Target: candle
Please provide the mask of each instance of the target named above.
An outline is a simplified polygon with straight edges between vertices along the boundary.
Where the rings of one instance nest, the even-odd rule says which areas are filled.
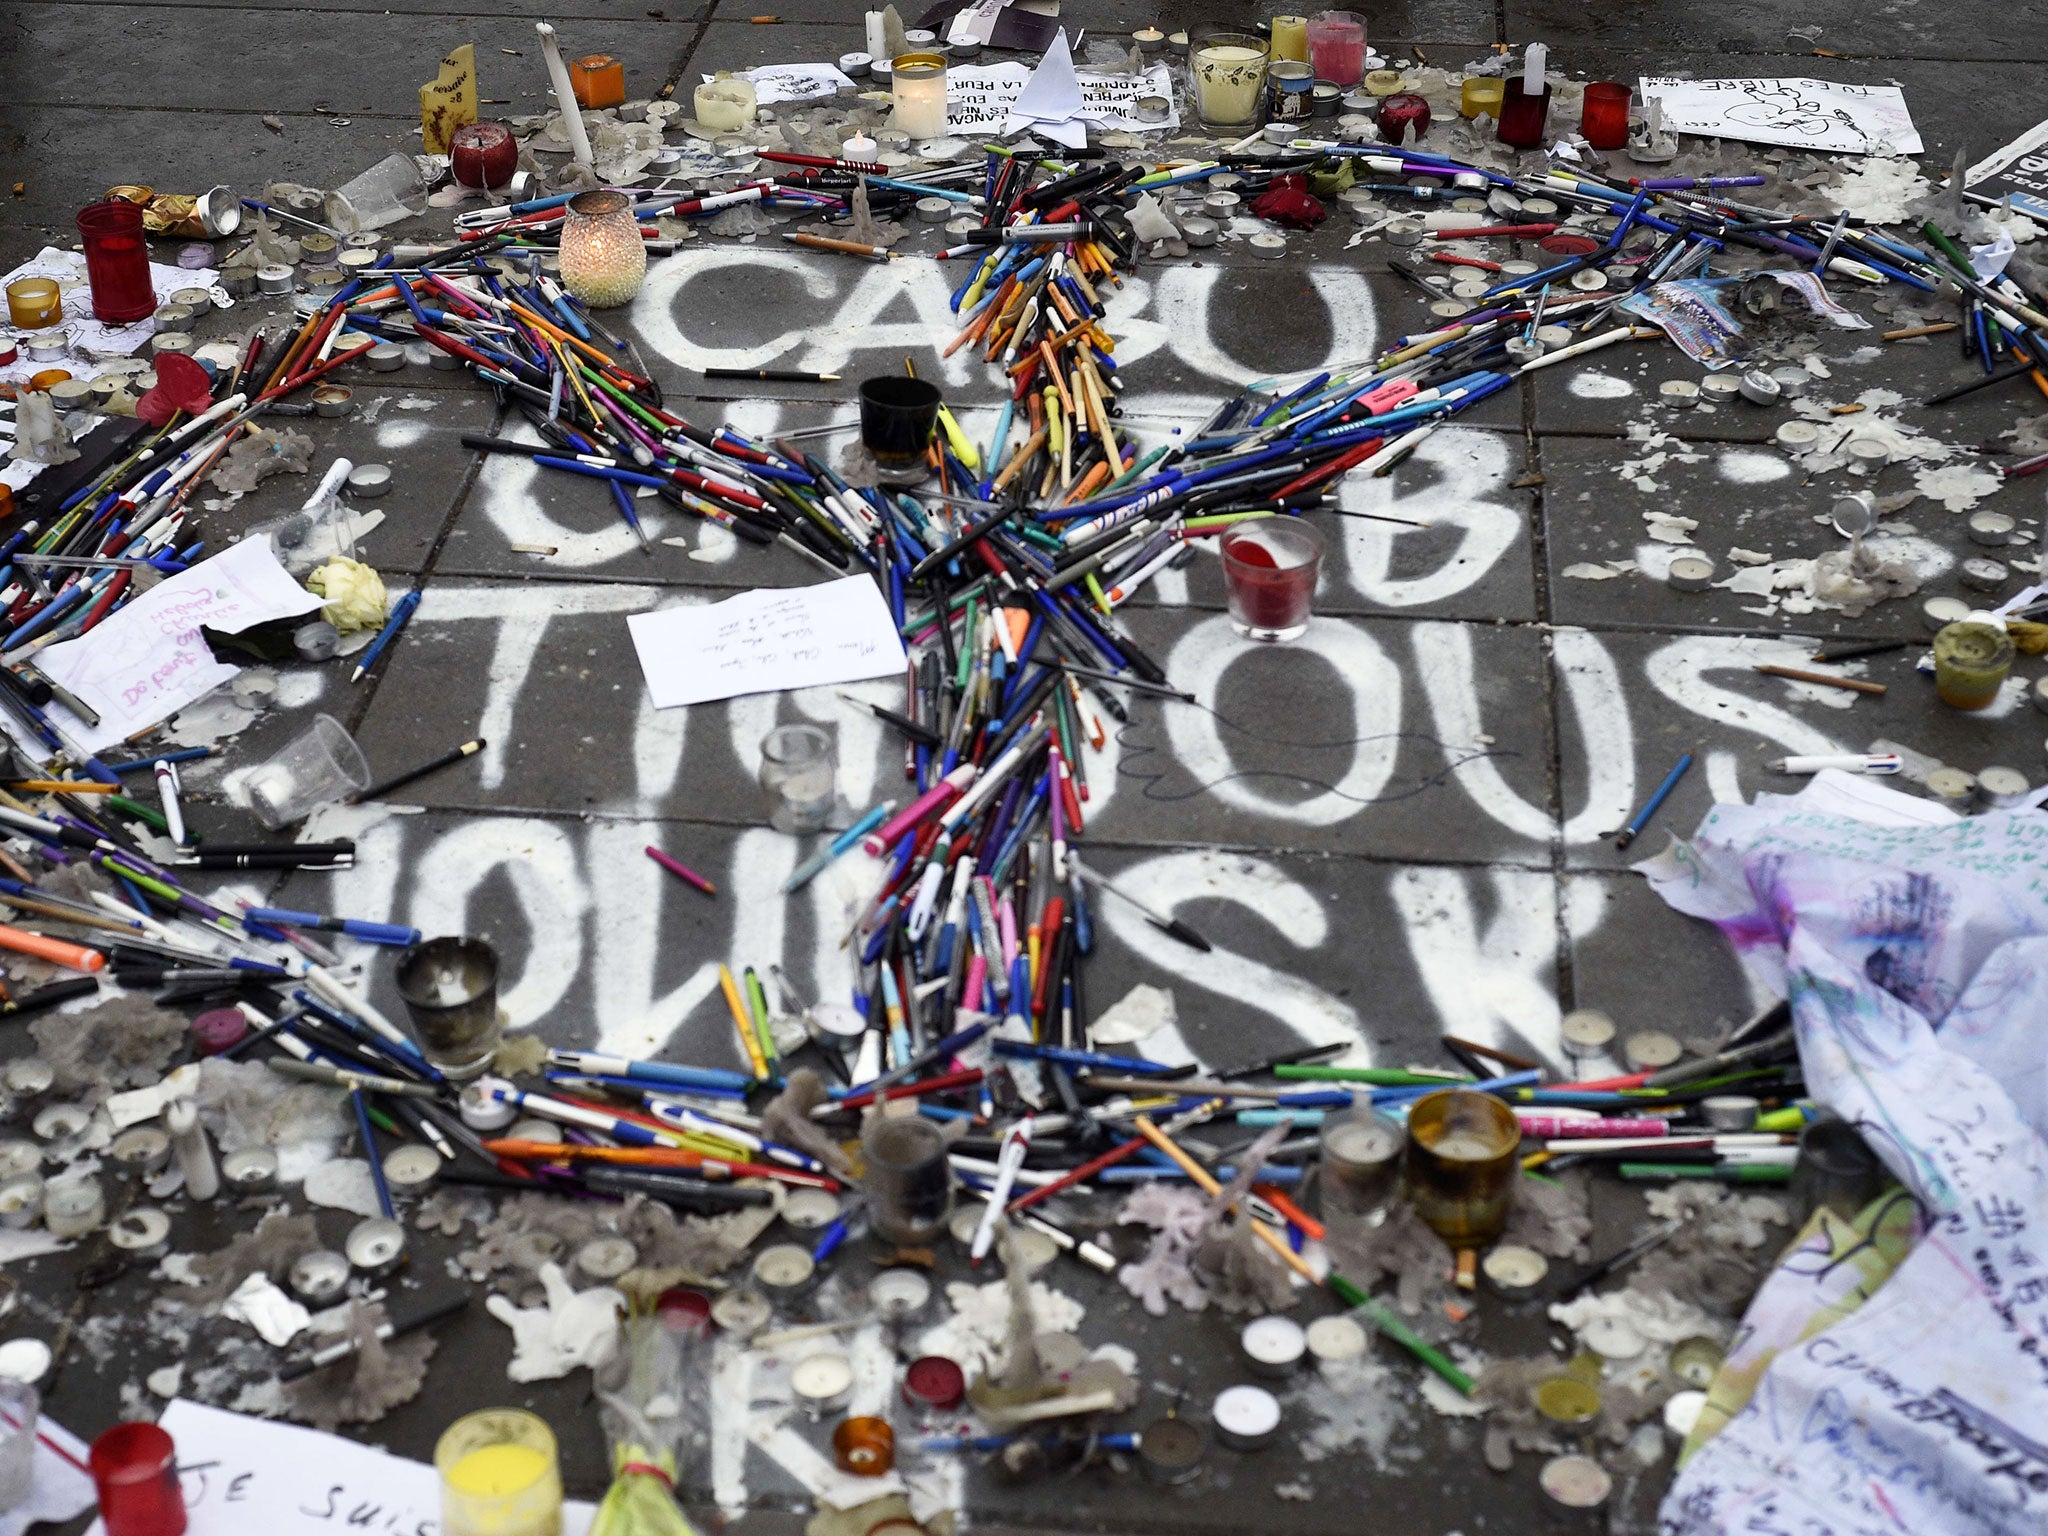
[[[1468,119],[1483,116],[1498,118],[1503,97],[1504,81],[1498,77],[1484,76],[1468,76],[1463,83],[1461,93],[1461,115]]]
[[[1197,115],[1205,127],[1226,130],[1240,130],[1258,125],[1266,65],[1266,49],[1257,37],[1239,33],[1215,33],[1204,37],[1193,49]]]
[[[1276,15],[1270,20],[1271,58],[1309,63],[1308,42],[1308,19],[1303,15]]]
[[[915,139],[928,139],[944,135],[947,125],[946,63],[943,56],[933,53],[906,53],[892,62],[893,126]]]
[[[1949,624],[1934,637],[1935,676],[1938,693],[1944,703],[1955,709],[1969,711],[1982,710],[1995,701],[2010,670],[2016,648],[2004,627],[1986,622],[1963,621]]]
[[[570,201],[561,237],[559,261],[562,284],[573,296],[597,309],[627,304],[640,289],[646,267],[646,254],[630,199],[623,193],[608,189],[581,193]]]
[[[1396,145],[1412,142],[1418,144],[1430,126],[1431,116],[1428,101],[1418,94],[1403,92],[1387,97],[1381,102],[1378,117],[1379,136],[1383,142]]]
[[[559,1536],[563,1496],[554,1435],[543,1420],[523,1410],[503,1409],[470,1413],[449,1427],[436,1447],[435,1464],[442,1481],[442,1524],[444,1536]]]
[[[756,91],[750,81],[731,76],[722,76],[695,86],[694,105],[697,120],[702,127],[713,132],[735,131],[755,122],[757,107]]]
[[[61,296],[56,282],[48,278],[29,277],[18,279],[7,285],[6,293],[10,322],[22,330],[42,329],[58,324],[63,318]]]
[[[1340,86],[1351,86],[1358,82],[1363,72],[1367,37],[1366,23],[1362,17],[1347,11],[1326,11],[1318,13],[1308,21],[1306,33],[1310,59],[1317,77]]]
[[[1547,45],[1532,42],[1526,49],[1522,83],[1523,92],[1533,96],[1545,91],[1545,64],[1547,57]]]
[[[1592,148],[1604,150],[1618,149],[1626,142],[1632,88],[1621,82],[1592,82],[1585,87],[1580,131]]]

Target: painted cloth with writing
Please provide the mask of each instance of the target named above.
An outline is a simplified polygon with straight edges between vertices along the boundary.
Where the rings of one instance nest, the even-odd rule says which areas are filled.
[[[1664,1536],[1701,1536],[1728,1531],[1854,1536],[1907,1531],[2016,1536],[2048,1527],[2048,1091],[2048,817],[2006,811],[1939,826],[1883,826],[1813,809],[1794,796],[1714,809],[1693,839],[1644,870],[1676,909],[1714,920],[1761,975],[1780,978],[1790,994],[1806,1080],[1815,1099],[1854,1123],[1925,1210],[1927,1234],[1863,1305],[1826,1330],[1781,1349],[1746,1407],[1686,1463],[1660,1511]]]

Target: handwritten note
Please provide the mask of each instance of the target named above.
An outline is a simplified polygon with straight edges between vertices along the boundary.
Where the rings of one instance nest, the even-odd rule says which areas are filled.
[[[48,647],[36,657],[43,672],[100,713],[99,725],[91,726],[56,703],[49,708],[57,727],[87,751],[98,752],[158,723],[237,675],[238,669],[217,660],[200,632],[205,627],[232,634],[262,622],[312,612],[322,604],[283,569],[266,541],[252,538],[154,586],[83,636]]]
[[[1092,128],[1147,131],[1178,126],[1178,116],[1172,105],[1174,93],[1167,67],[1161,63],[1140,74],[1112,74],[1076,70],[1081,99],[1080,115]],[[1007,62],[990,66],[953,67],[948,70],[948,129],[955,133],[1001,133],[1034,71],[1021,63]],[[1140,121],[1135,110],[1138,100],[1157,97],[1167,102],[1166,116],[1157,122]]]
[[[750,592],[709,606],[676,608],[629,616],[627,622],[655,707],[669,708],[756,693],[863,680],[902,672],[905,652],[886,603],[872,579],[851,577],[807,588]]]
[[[857,84],[831,63],[792,63],[759,67],[740,74],[754,86],[757,104],[764,106],[832,98],[841,90],[854,90]],[[716,75],[706,74],[701,78],[708,84]]]
[[[175,1442],[190,1536],[408,1536],[434,1536],[440,1525],[440,1486],[435,1469],[332,1434],[241,1415],[177,1398],[157,1421]],[[592,1504],[572,1502],[564,1505],[562,1536],[584,1536],[595,1509]],[[105,1523],[96,1519],[86,1536],[105,1536]]]
[[[1805,78],[1748,78],[1709,80],[1645,77],[1640,80],[1641,98],[1661,101],[1664,128],[1681,133],[1851,154],[1919,154],[1923,145],[1898,87],[1851,85]]]

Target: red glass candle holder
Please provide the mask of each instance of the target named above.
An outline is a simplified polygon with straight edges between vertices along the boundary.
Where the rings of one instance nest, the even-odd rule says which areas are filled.
[[[1323,550],[1323,539],[1317,528],[1291,516],[1249,520],[1225,534],[1222,543],[1227,605],[1231,626],[1243,637],[1265,642],[1297,639],[1308,628]]]
[[[142,209],[130,201],[114,199],[87,206],[78,213],[76,223],[82,239],[95,318],[107,324],[128,324],[149,317],[158,307],[150,277]]]
[[[1399,93],[1383,98],[1379,107],[1378,122],[1380,139],[1388,144],[1418,143],[1431,124],[1431,112],[1427,100],[1419,94]]]
[[[1585,86],[1580,127],[1582,135],[1591,147],[1602,150],[1621,149],[1627,139],[1632,90],[1628,84],[1617,82],[1593,82]]]
[[[177,1475],[173,1437],[156,1425],[142,1421],[117,1424],[93,1441],[89,1462],[108,1536],[181,1536],[186,1529],[186,1510]]]
[[[480,121],[463,126],[450,139],[451,172],[458,183],[469,188],[494,190],[508,184],[517,169],[518,146],[509,128],[496,121]]]
[[[1511,77],[1506,82],[1498,125],[1497,136],[1499,141],[1512,147],[1525,149],[1539,146],[1543,139],[1552,92],[1548,84],[1537,96],[1527,93],[1520,78]]]

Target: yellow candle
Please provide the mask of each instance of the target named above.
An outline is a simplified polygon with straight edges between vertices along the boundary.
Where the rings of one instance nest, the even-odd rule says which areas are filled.
[[[560,1536],[563,1495],[554,1436],[544,1421],[524,1410],[506,1409],[471,1413],[448,1427],[436,1448],[435,1463],[442,1480],[442,1536]]]
[[[1193,54],[1197,112],[1203,124],[1213,129],[1235,130],[1258,125],[1268,59],[1259,39],[1243,34],[1215,34],[1196,44]]]
[[[1271,58],[1308,62],[1307,17],[1299,15],[1275,15],[1270,20]]]
[[[1504,95],[1504,81],[1501,77],[1473,76],[1466,77],[1461,89],[1461,116],[1472,118],[1484,115],[1498,119]]]

